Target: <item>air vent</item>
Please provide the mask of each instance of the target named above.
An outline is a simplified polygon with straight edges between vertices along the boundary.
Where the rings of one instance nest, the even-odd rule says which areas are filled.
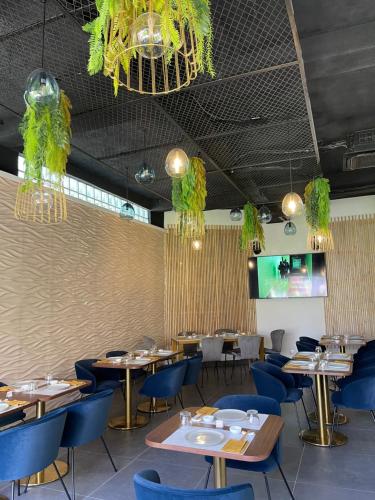
[[[351,171],[370,168],[375,168],[375,151],[373,152],[363,153],[351,155],[344,155],[343,160],[343,171]]]

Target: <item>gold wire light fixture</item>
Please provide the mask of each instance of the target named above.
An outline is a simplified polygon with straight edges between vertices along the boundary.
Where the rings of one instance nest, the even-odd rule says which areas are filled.
[[[41,69],[32,72],[28,79],[24,96],[27,107],[20,125],[20,131],[22,135],[24,144],[23,152],[25,163],[25,171],[24,180],[18,185],[14,213],[16,219],[29,222],[36,222],[44,224],[58,223],[67,220],[67,210],[64,189],[64,177],[66,173],[67,158],[70,152],[71,124],[71,118],[70,114],[71,104],[69,99],[63,91],[59,89],[57,82],[49,72]],[[46,0],[44,0],[42,39],[42,56],[41,67],[44,68],[44,57],[46,10]]]
[[[101,71],[113,80],[114,92],[116,96],[120,86],[142,94],[161,95],[176,91],[187,86],[201,73],[207,71],[211,76],[215,75],[212,60],[212,30],[209,0],[186,0],[182,1],[168,0],[116,0],[95,0],[99,16],[82,28],[89,33],[90,56],[88,64],[88,71],[91,76]]]
[[[292,162],[290,150],[291,150],[290,131],[290,121],[288,121],[288,136],[289,158],[289,163],[290,185],[290,192],[285,195],[282,201],[282,211],[284,215],[288,218],[301,215],[303,210],[303,202],[301,197],[297,193],[293,192],[292,167]]]

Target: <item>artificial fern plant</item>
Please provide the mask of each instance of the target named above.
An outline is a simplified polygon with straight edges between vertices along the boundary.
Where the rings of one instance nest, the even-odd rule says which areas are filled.
[[[254,241],[263,251],[265,249],[265,245],[264,230],[262,225],[259,220],[258,215],[258,210],[252,203],[248,202],[243,206],[244,216],[244,221],[241,234],[240,241],[240,247],[242,251],[252,250]]]
[[[333,248],[333,244],[332,235],[329,227],[330,219],[330,200],[329,196],[330,192],[330,185],[328,179],[321,177],[316,177],[306,185],[304,194],[305,200],[306,221],[309,227],[308,242],[308,246],[314,250],[328,250]]]
[[[205,211],[207,193],[206,186],[206,175],[203,161],[197,157],[191,157],[189,168],[184,178],[172,178],[172,203],[174,210],[179,214],[178,233],[183,241],[192,238],[202,238],[205,232],[204,209]]]

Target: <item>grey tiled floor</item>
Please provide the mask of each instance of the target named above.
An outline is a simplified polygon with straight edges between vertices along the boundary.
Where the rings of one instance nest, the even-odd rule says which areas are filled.
[[[289,405],[283,405],[283,415],[285,422],[282,440],[283,453],[282,464],[285,474],[297,500],[356,500],[375,499],[375,426],[370,415],[365,412],[346,411],[351,423],[340,428],[349,438],[347,445],[332,449],[325,449],[304,445],[299,439],[294,408]],[[120,500],[134,500],[132,478],[135,472],[150,468],[158,470],[163,483],[188,488],[203,487],[207,467],[202,457],[180,453],[175,453],[148,448],[144,442],[146,434],[166,418],[166,413],[154,417],[147,427],[129,432],[107,430],[105,438],[119,470],[115,474],[99,440],[77,450],[77,499]],[[212,403],[221,396],[226,394],[255,393],[250,377],[241,385],[236,379],[227,387],[222,380],[218,381],[210,373],[210,382],[204,386],[203,391],[208,403]],[[230,484],[250,482],[253,486],[257,500],[267,499],[264,481],[261,474],[233,470],[228,470],[228,480]],[[59,483],[53,483],[47,486],[30,489],[25,499],[46,500],[58,500],[66,498]],[[282,500],[290,498],[278,471],[274,471],[269,478],[272,500]],[[186,406],[200,404],[194,389],[184,391],[184,401]],[[112,414],[117,415],[122,412],[123,401],[121,395],[117,394]],[[0,494],[9,494],[9,485],[0,482]],[[312,402],[306,392],[307,405],[312,409]],[[305,425],[302,408],[299,408],[301,421]],[[65,479],[67,486],[71,486],[69,474]],[[172,408],[171,413],[180,410],[178,406]]]

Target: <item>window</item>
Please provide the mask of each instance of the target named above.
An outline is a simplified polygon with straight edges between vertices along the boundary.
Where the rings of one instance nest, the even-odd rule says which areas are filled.
[[[120,213],[121,207],[127,200],[80,180],[68,175],[64,176],[64,190],[65,194],[82,200],[97,206],[104,208],[113,212]],[[132,202],[135,212],[135,219],[146,223],[150,223],[150,211]],[[24,179],[25,171],[25,165],[23,156],[18,156],[18,176]],[[43,168],[43,177],[45,186],[50,186],[53,181],[53,177],[48,173],[47,169]]]

